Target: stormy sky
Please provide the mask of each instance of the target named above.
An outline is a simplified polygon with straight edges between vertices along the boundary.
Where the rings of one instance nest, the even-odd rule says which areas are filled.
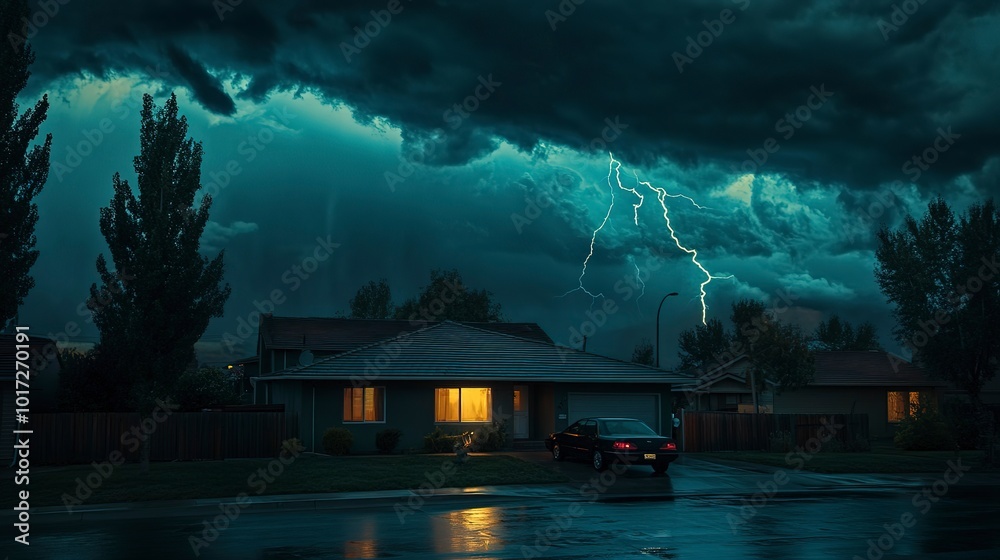
[[[158,0],[134,3],[74,0],[33,7],[33,23],[24,30],[37,55],[21,109],[47,92],[52,106],[41,132],[54,135],[49,180],[39,197],[37,283],[21,311],[21,322],[68,343],[94,343],[98,336],[82,305],[96,276],[95,259],[108,248],[98,229],[99,210],[111,200],[113,173],[135,180],[131,160],[138,152],[141,96],[150,92],[159,106],[174,91],[194,139],[203,143],[202,185],[215,198],[201,248],[208,257],[223,249],[232,296],[199,345],[202,360],[221,361],[255,354],[255,336],[247,336],[246,319],[277,292],[276,315],[329,316],[348,309],[348,299],[368,280],[386,277],[397,303],[417,292],[434,268],[458,268],[469,287],[490,289],[510,321],[538,322],[559,343],[572,344],[575,332],[589,333],[588,350],[627,359],[641,337],[653,338],[659,298],[677,291],[662,307],[662,365],[675,364],[677,334],[703,320],[699,285],[707,279],[684,246],[713,277],[706,288],[707,317],[728,320],[732,300],[751,296],[788,309],[781,317],[810,330],[834,311],[852,322],[872,321],[891,350],[891,312],[873,278],[875,232],[943,195],[957,210],[1000,193],[1000,91],[1000,6],[979,1],[745,0],[630,2],[589,0],[476,2],[391,0],[371,2]],[[246,344],[222,344],[227,332]]]

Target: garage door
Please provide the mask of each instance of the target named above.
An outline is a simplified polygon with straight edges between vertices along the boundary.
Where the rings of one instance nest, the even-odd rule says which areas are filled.
[[[643,421],[653,429],[659,432],[659,395],[655,394],[625,393],[569,393],[568,400],[569,423],[588,417],[621,417],[636,418]]]

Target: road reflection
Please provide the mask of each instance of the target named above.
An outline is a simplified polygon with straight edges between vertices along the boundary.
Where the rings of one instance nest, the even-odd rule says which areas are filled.
[[[505,526],[501,519],[502,509],[495,507],[483,507],[448,512],[435,516],[432,520],[432,533],[436,552],[441,554],[456,553],[480,553],[496,551],[503,548],[506,542],[504,538]]]

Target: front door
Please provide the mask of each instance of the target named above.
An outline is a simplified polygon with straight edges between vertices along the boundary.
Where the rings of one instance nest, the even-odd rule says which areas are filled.
[[[525,439],[529,437],[529,408],[528,403],[529,395],[527,386],[519,385],[514,386],[513,436],[516,439]]]

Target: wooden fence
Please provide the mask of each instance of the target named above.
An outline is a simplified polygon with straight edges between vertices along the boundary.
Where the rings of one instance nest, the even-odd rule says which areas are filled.
[[[161,412],[141,420],[138,413],[70,413],[36,414],[31,416],[31,464],[74,464],[107,461],[113,451],[118,451],[129,461],[138,461],[140,457],[140,441],[147,433],[151,435],[150,460],[155,461],[188,460],[215,460],[241,458],[276,457],[284,439],[299,437],[297,416],[280,412],[198,412],[165,414]]]
[[[786,451],[797,446],[805,448],[811,438],[824,438],[827,433],[834,432],[831,439],[848,448],[852,442],[869,439],[868,414],[763,414],[720,412],[691,412],[685,411],[683,415],[682,440],[683,450],[689,452],[728,451]]]

